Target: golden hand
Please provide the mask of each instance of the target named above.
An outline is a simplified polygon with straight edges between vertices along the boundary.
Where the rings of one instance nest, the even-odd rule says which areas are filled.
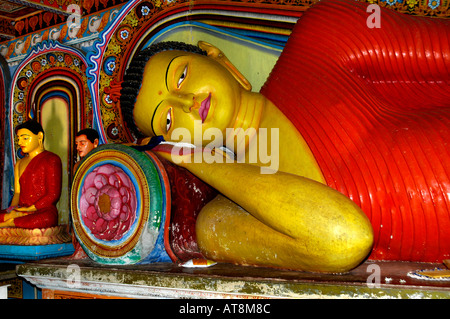
[[[9,213],[5,214],[4,219],[5,222],[9,220],[13,220],[13,219],[27,215],[29,214],[25,212],[18,211],[15,209]]]
[[[28,213],[36,211],[36,208],[33,204],[32,206],[24,207],[18,207],[14,208],[15,211],[20,212],[28,212]]]

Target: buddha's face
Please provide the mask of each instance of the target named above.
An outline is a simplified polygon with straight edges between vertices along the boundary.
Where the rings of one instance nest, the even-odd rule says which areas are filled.
[[[181,51],[166,51],[157,54],[150,59],[145,68],[143,82],[133,111],[135,122],[140,130],[148,136],[163,135],[166,140],[178,142],[180,138],[172,133],[178,128],[186,128],[194,139],[194,126],[196,125],[196,132],[203,132],[209,128],[219,128],[225,137],[225,128],[233,128],[240,100],[240,86],[227,69],[210,57]]]
[[[34,151],[39,151],[42,147],[42,143],[40,143],[41,137],[40,133],[36,134],[32,133],[30,130],[22,128],[17,131],[18,140],[18,144],[22,151],[22,152],[26,154],[31,153]]]

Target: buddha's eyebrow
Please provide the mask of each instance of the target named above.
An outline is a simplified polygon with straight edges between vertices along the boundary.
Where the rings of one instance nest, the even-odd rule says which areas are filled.
[[[153,132],[154,136],[156,136],[156,135],[153,125],[154,116],[155,116],[157,110],[162,103],[164,101],[161,101],[156,107],[153,113],[151,120],[151,128]]]
[[[170,68],[171,63],[177,58],[181,56],[177,56],[173,58],[172,58],[167,67],[165,77],[165,83],[167,91],[169,91],[168,84],[168,72]],[[160,105],[162,104],[163,100],[159,102],[154,111],[151,120],[151,128],[154,135],[155,137],[156,135],[153,124],[154,118],[157,111]]]
[[[181,56],[177,56],[173,58],[172,59],[169,63],[166,70],[166,74],[165,79],[166,88],[169,92],[168,85],[168,74],[170,67],[171,63],[177,58],[184,56],[185,55],[179,55]]]
[[[168,84],[168,74],[170,67],[171,63],[177,58],[184,56],[182,55],[178,56],[177,56],[173,58],[172,58],[167,67],[165,77],[165,83],[167,91],[169,91]],[[164,101],[161,101],[156,107],[153,113],[151,120],[151,128],[154,135],[155,136],[156,136],[155,129],[154,131],[153,123],[154,117],[158,108],[161,104]]]

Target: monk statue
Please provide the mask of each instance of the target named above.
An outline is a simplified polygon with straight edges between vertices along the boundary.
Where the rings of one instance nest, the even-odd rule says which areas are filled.
[[[42,126],[37,122],[32,119],[19,125],[15,128],[15,132],[18,138],[18,144],[25,156],[16,162],[14,173],[14,195],[10,207],[5,210],[0,212],[0,228],[10,227],[14,227],[30,229],[37,228],[46,228],[58,225],[58,211],[56,205],[60,197],[62,184],[62,167],[60,158],[55,154],[45,150],[43,145],[44,139],[44,132]]]
[[[202,137],[200,147],[191,152],[178,151],[164,143],[153,149],[167,159],[187,169],[221,193],[203,208],[196,221],[198,247],[207,258],[217,261],[248,265],[258,265],[319,272],[344,272],[355,267],[367,258],[389,260],[440,261],[450,256],[450,205],[449,129],[450,125],[449,48],[450,23],[446,21],[408,16],[381,8],[381,29],[368,26],[367,4],[351,1],[330,1],[324,0],[308,9],[297,23],[278,61],[260,92],[252,92],[250,84],[217,47],[201,41],[197,46],[170,42],[153,44],[134,57],[124,77],[120,103],[126,125],[139,137],[161,136],[167,141],[186,142],[186,134],[191,137],[190,143],[196,144],[198,133]],[[211,138],[211,130],[222,137],[220,144],[237,151],[235,161],[195,161],[196,152],[212,155],[218,148]],[[260,169],[268,164],[256,149],[262,139],[270,153],[278,152],[278,162],[271,174]],[[247,134],[235,134],[240,127]]]

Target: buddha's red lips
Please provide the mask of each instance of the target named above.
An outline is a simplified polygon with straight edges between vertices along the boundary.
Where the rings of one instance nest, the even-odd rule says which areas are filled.
[[[199,110],[199,114],[203,124],[208,114],[210,108],[210,104],[211,94],[209,94],[208,97],[201,102],[201,106]]]

